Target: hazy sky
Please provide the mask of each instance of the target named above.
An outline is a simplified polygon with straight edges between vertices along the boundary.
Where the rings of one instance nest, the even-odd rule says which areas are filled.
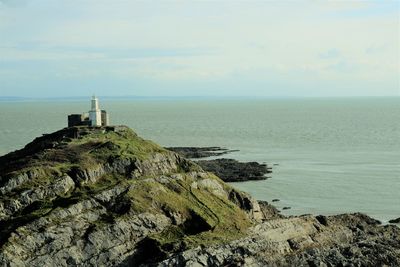
[[[174,2],[158,1],[138,2],[134,1],[70,0],[0,0],[0,96],[81,96],[94,94],[103,95],[181,96],[205,95],[232,96],[244,95],[269,96],[343,96],[400,95],[400,18],[400,1],[380,1],[372,2],[350,1],[282,1],[202,2],[184,1]]]

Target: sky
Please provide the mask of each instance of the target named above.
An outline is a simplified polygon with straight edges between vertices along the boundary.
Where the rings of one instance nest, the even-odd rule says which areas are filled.
[[[64,0],[0,0],[0,96],[43,97],[85,96],[95,94],[102,96],[244,96],[279,97],[379,96],[400,96],[400,1],[232,1],[174,1]]]

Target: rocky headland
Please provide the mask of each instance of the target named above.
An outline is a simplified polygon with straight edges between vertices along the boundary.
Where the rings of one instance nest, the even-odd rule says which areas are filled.
[[[234,159],[220,158],[216,159],[198,160],[201,158],[206,158],[214,156],[219,156],[238,151],[239,150],[231,150],[219,147],[168,147],[167,149],[175,152],[186,158],[196,160],[195,162],[204,170],[215,174],[225,182],[240,182],[252,180],[264,180],[270,178],[266,174],[272,173],[272,168],[267,166],[267,164],[261,164],[257,162],[240,162]]]
[[[199,165],[138,136],[129,128],[122,126],[110,127],[71,127],[37,138],[22,149],[0,157],[0,266],[400,266],[400,229],[394,225],[385,225],[363,214],[349,214],[325,217],[308,215],[293,217],[284,217],[269,203],[256,201],[248,195],[233,188],[212,173],[204,171]]]

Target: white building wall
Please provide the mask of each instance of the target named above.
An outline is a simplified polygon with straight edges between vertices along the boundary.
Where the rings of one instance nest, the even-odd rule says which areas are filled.
[[[91,122],[91,126],[101,126],[102,124],[101,115],[101,111],[99,108],[98,98],[94,96],[93,95],[91,102],[91,109],[89,112],[89,119]]]
[[[89,112],[89,118],[91,122],[91,126],[101,126],[101,110],[92,110],[90,111]]]

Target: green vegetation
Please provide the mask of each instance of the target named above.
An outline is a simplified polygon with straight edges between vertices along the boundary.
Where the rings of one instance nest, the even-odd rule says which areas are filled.
[[[186,176],[184,180],[172,180],[167,184],[161,184],[151,179],[134,182],[135,187],[128,192],[133,204],[132,208],[137,212],[149,211],[154,212],[163,212],[167,214],[179,213],[188,222],[179,226],[174,225],[160,233],[150,236],[163,248],[169,248],[176,242],[183,242],[186,247],[202,245],[207,245],[219,242],[225,242],[240,237],[250,225],[250,223],[245,213],[226,198],[217,196],[206,190],[193,189],[190,184],[195,181],[191,178]],[[199,229],[190,229],[191,227]]]
[[[164,253],[176,251],[183,247],[191,247],[229,241],[243,235],[251,223],[244,211],[233,203],[225,196],[217,195],[205,188],[200,189],[195,185],[198,180],[211,179],[222,185],[226,195],[232,188],[211,174],[200,177],[187,172],[202,171],[197,165],[183,159],[177,158],[172,153],[152,142],[144,140],[136,135],[132,130],[125,128],[116,131],[99,128],[82,127],[77,130],[79,134],[74,138],[68,137],[70,129],[65,129],[48,136],[37,139],[22,150],[0,160],[14,159],[17,164],[1,170],[8,177],[26,173],[30,178],[3,197],[11,199],[27,189],[49,186],[59,177],[68,174],[75,182],[75,188],[66,194],[50,199],[45,199],[35,202],[13,216],[11,220],[2,224],[1,236],[5,238],[17,227],[41,216],[45,216],[53,211],[91,198],[96,194],[119,185],[129,188],[122,196],[117,196],[106,205],[107,211],[98,221],[93,223],[91,230],[104,226],[124,217],[145,212],[167,215],[173,223],[162,232],[150,235],[147,239],[153,248]],[[127,173],[113,172],[106,172],[92,180],[80,181],[79,174],[92,172],[108,163],[126,160],[135,163],[150,160],[155,153],[162,153],[172,161],[176,167],[163,166],[153,172],[161,174],[143,176],[132,178]]]
[[[20,151],[14,152],[14,155],[4,157],[4,161],[10,160],[14,160],[15,165],[7,166],[1,166],[5,169],[0,169],[0,173],[4,173],[4,178],[0,180],[0,185],[5,183],[7,177],[14,177],[25,173],[29,174],[30,181],[22,186],[20,190],[51,183],[53,178],[69,172],[73,168],[78,168],[82,170],[90,169],[99,164],[103,164],[113,159],[119,159],[142,160],[148,159],[154,153],[169,153],[165,149],[150,141],[147,141],[137,136],[133,131],[128,128],[123,128],[118,132],[101,130],[96,128],[92,129],[85,127],[79,127],[82,134],[79,138],[69,138],[63,137],[53,141],[51,147],[46,147],[46,136],[40,138],[27,145],[27,147],[34,146],[42,147],[39,151],[32,151],[32,154],[27,154],[26,148]]]
[[[148,158],[152,153],[159,152],[166,152],[165,149],[150,141],[145,140],[139,137],[131,129],[125,129],[124,131],[118,132],[108,131],[110,132],[97,132],[86,135],[81,138],[74,140],[71,144],[72,146],[79,147],[90,145],[90,149],[89,154],[99,160],[106,160],[111,157],[116,157],[128,159],[138,159],[143,160]]]

